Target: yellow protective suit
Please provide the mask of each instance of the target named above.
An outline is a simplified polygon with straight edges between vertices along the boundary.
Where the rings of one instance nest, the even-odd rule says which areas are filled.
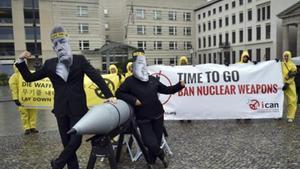
[[[19,106],[18,109],[20,113],[21,119],[23,126],[24,130],[26,130],[36,128],[36,124],[37,110],[33,109],[28,109],[21,106]],[[9,80],[9,84],[12,94],[12,99],[14,100],[18,100],[19,96],[19,92],[18,87],[19,79],[21,76],[20,72],[18,71],[16,67],[14,67],[15,73],[11,76]]]
[[[179,65],[187,65],[188,63],[188,58],[185,56],[181,56],[179,60]]]
[[[294,120],[296,111],[297,109],[297,99],[296,88],[295,84],[294,77],[289,77],[288,73],[291,72],[297,72],[297,68],[295,64],[291,61],[291,52],[289,51],[285,51],[283,54],[283,60],[281,63],[282,70],[282,74],[284,82],[288,84],[287,89],[283,92],[285,93],[285,97],[287,100],[288,107],[287,108],[287,118],[290,119]],[[288,56],[288,60],[287,62],[284,58],[285,55]]]
[[[126,71],[125,75],[125,79],[126,78],[130,76],[133,74],[132,71],[132,62],[128,62],[126,66],[127,73]]]
[[[118,88],[121,84],[122,83],[123,83],[125,79],[124,76],[118,73],[118,69],[116,65],[113,64],[109,66],[109,74],[115,74],[119,76],[119,84],[117,84],[116,88]]]

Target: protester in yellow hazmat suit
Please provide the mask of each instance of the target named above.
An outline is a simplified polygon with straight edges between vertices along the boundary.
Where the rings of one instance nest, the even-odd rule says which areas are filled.
[[[182,65],[188,65],[188,58],[185,56],[181,56],[179,59],[179,63],[177,64]],[[186,121],[184,120],[180,120],[181,123],[184,123]],[[187,120],[188,123],[191,123],[191,120]]]
[[[281,65],[282,69],[283,79],[285,84],[283,88],[285,95],[285,99],[286,97],[288,106],[287,108],[287,116],[288,122],[293,122],[293,120],[294,120],[297,107],[297,97],[295,83],[294,79],[297,71],[297,69],[295,65],[291,60],[291,52],[289,51],[285,51],[283,54],[283,59]]]
[[[122,84],[124,80],[124,76],[122,74],[118,73],[118,69],[116,65],[112,64],[109,66],[109,74],[114,74],[118,75],[119,79],[119,84],[117,84],[116,89],[121,85],[121,82]]]
[[[130,76],[133,74],[132,71],[132,62],[128,62],[126,66],[127,73],[126,71],[125,75],[125,79],[126,78]]]
[[[23,134],[27,135],[31,133],[38,133],[38,131],[36,128],[36,122],[37,110],[33,109],[28,109],[22,106],[18,99],[19,97],[19,92],[18,88],[19,82],[19,78],[21,78],[20,73],[16,67],[14,65],[14,69],[15,73],[11,76],[9,80],[9,84],[12,94],[12,98],[17,106],[20,113],[21,119],[25,133]]]

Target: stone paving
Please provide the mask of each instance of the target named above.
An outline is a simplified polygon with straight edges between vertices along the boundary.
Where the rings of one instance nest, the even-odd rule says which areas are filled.
[[[186,123],[182,124],[176,121],[167,121],[166,126],[169,133],[168,142],[174,155],[169,157],[170,163],[170,169],[295,169],[300,168],[300,120],[298,119],[295,123],[289,124],[284,120],[253,120],[249,123],[238,123],[234,120],[214,121],[194,121],[190,124]],[[50,168],[50,160],[58,155],[62,148],[57,130],[43,131],[38,134],[26,136],[19,134],[8,136],[0,136],[0,168],[7,169],[45,169]],[[120,169],[146,169],[146,164],[143,158],[136,162],[131,162],[128,155],[124,152],[121,158]],[[86,168],[87,163],[90,151],[90,144],[84,141],[78,152],[81,168]],[[99,158],[96,163],[96,168],[102,169],[109,168],[107,161],[101,162]],[[163,168],[158,160],[157,168]]]

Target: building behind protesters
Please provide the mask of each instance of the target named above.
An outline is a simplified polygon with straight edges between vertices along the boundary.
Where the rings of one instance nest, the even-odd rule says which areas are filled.
[[[153,168],[157,157],[162,161],[165,168],[168,167],[168,161],[166,160],[164,151],[160,147],[162,140],[163,131],[164,115],[164,110],[162,105],[158,97],[158,93],[169,94],[173,94],[181,90],[184,86],[184,82],[182,80],[173,86],[166,86],[160,82],[157,78],[148,74],[147,68],[146,57],[143,49],[139,49],[133,52],[133,57],[134,61],[133,66],[133,75],[128,77],[116,92],[116,96],[121,99],[134,106],[136,119],[137,124],[140,130],[141,136],[144,144],[147,148],[149,153],[148,158],[149,168]]]
[[[36,127],[37,109],[30,109],[23,107],[19,100],[19,93],[20,95],[19,86],[20,78],[22,78],[20,73],[16,67],[14,65],[14,72],[10,78],[9,80],[9,84],[12,94],[12,98],[17,106],[18,106],[18,110],[19,110],[22,123],[24,131],[24,134],[27,135],[31,133],[36,133],[40,132],[36,129]]]
[[[291,60],[292,55],[290,51],[285,51],[283,54],[283,59],[281,63],[282,70],[282,74],[284,82],[285,83],[283,88],[286,100],[287,106],[287,118],[288,122],[293,122],[295,118],[295,114],[297,109],[297,99],[296,88],[294,79],[297,72],[297,68],[296,66]]]

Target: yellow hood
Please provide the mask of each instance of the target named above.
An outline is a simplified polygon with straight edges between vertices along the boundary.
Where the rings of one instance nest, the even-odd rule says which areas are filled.
[[[240,62],[243,63],[245,62],[243,62],[244,58],[244,57],[248,57],[248,62],[250,60],[248,51],[244,50],[246,51],[242,51],[244,52],[242,53]]]
[[[283,62],[291,62],[291,59],[292,55],[290,51],[284,51],[283,56],[282,54],[283,60]],[[284,57],[286,54],[288,57],[288,61],[285,60]]]
[[[128,69],[131,67],[132,67],[132,62],[128,62],[126,66],[127,73],[128,72],[133,72]]]
[[[183,57],[180,57],[179,61],[179,65],[187,65],[188,64],[188,60],[186,56],[181,56]]]
[[[116,70],[115,74],[119,73],[118,72],[118,67],[117,69],[116,65],[113,64],[109,66],[109,73],[112,74],[111,71],[112,73],[112,69],[115,69]]]

